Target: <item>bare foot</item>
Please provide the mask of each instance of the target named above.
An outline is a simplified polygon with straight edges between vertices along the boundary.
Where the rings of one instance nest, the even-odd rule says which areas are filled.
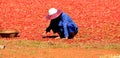
[[[56,37],[55,39],[60,39],[60,37]]]

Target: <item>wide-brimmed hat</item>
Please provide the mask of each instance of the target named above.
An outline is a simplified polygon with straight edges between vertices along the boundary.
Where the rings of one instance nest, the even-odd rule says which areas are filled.
[[[52,20],[50,19],[54,19],[58,17],[62,12],[61,10],[53,8],[50,8],[48,12],[48,16],[47,14],[46,18]]]

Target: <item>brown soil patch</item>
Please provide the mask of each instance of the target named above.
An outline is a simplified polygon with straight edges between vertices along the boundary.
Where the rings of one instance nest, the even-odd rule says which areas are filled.
[[[120,52],[117,50],[112,50],[98,49],[88,49],[74,48],[20,48],[16,47],[16,48],[9,47],[5,49],[1,49],[0,52],[0,58],[100,58],[100,56],[109,55],[120,55]]]

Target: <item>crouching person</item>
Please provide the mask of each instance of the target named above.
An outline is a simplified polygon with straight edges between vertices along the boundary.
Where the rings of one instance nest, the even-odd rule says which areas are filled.
[[[78,32],[78,27],[77,26],[73,21],[70,16],[66,14],[66,13],[61,11],[61,10],[53,8],[50,8],[48,12],[48,14],[46,18],[48,20],[50,20],[50,24],[49,25],[46,29],[46,34],[50,32],[51,29],[54,33],[58,33],[60,38],[70,39],[74,38],[74,37]]]

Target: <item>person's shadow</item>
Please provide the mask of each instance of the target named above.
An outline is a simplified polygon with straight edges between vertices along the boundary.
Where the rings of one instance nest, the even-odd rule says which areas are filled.
[[[49,36],[42,36],[42,38],[55,38],[59,36],[56,35],[53,35]]]

